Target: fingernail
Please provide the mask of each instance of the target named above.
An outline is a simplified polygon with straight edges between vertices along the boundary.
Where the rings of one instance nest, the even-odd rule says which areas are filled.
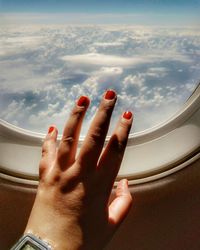
[[[105,95],[105,99],[110,100],[114,99],[116,95],[116,93],[112,90],[107,90],[106,94]]]
[[[48,133],[51,134],[49,133],[53,132],[54,128],[52,125],[50,128],[49,126]]]
[[[78,101],[77,104],[79,106],[83,106],[84,107],[88,106],[89,102],[89,99],[85,96],[81,96]]]
[[[128,120],[130,120],[132,117],[132,112],[128,111],[126,111],[125,113],[124,111],[123,118],[124,118]]]

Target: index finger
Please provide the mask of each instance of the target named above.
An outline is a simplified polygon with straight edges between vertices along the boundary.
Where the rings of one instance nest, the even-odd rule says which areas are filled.
[[[85,114],[90,102],[89,98],[86,96],[81,96],[74,107],[70,114],[70,116],[68,120],[65,125],[62,138],[58,149],[57,158],[60,168],[64,170],[74,162],[77,149],[77,146],[80,133],[81,127]]]

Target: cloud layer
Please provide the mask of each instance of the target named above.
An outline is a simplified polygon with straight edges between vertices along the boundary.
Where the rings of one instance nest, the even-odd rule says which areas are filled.
[[[76,26],[37,25],[33,26],[12,26],[5,28],[1,28],[0,35],[0,111],[2,119],[21,127],[39,132],[45,132],[50,124],[56,124],[61,132],[66,119],[76,99],[82,95],[88,95],[91,99],[91,106],[88,111],[81,134],[85,134],[91,120],[94,115],[101,97],[105,90],[111,88],[115,89],[118,94],[118,100],[112,120],[111,129],[124,111],[128,109],[133,111],[135,115],[135,123],[131,132],[144,130],[165,121],[178,111],[193,91],[200,79],[200,31],[190,28],[151,28],[128,26],[116,26],[112,25],[102,26]]]

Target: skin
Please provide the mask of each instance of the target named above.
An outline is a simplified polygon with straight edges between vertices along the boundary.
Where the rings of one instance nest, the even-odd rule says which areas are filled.
[[[126,120],[122,115],[105,149],[103,147],[108,129],[112,113],[117,97],[111,100],[107,100],[104,93],[97,112],[92,122],[82,146],[77,155],[77,146],[82,122],[87,109],[89,105],[89,98],[87,97],[87,106],[80,106],[76,103],[71,113],[70,117],[66,123],[61,141],[58,147],[56,142],[58,132],[55,126],[51,132],[47,134],[42,147],[42,156],[39,167],[39,175],[40,179],[36,197],[25,232],[26,233],[31,233],[50,243],[55,250],[99,249],[103,249],[115,232],[128,213],[132,203],[132,198],[128,186],[128,182],[125,178],[119,182],[115,191],[115,198],[110,202],[110,196],[113,186],[113,184],[119,170],[127,142],[128,136],[132,123],[132,118]]]

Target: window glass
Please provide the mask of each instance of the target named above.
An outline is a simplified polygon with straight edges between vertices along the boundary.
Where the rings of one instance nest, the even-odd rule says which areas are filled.
[[[106,89],[115,89],[118,94],[118,99],[112,120],[111,129],[123,111],[130,110],[134,111],[135,121],[132,131],[136,132],[145,130],[165,121],[177,112],[192,93],[200,80],[200,56],[199,1],[130,1],[98,1],[72,1],[34,1],[0,1],[0,115],[2,119],[20,127],[38,132],[45,132],[50,124],[56,124],[60,132],[76,99],[82,95],[88,95],[91,99],[91,105],[87,113],[82,130],[82,136],[86,133],[89,124],[96,111],[101,96]]]

